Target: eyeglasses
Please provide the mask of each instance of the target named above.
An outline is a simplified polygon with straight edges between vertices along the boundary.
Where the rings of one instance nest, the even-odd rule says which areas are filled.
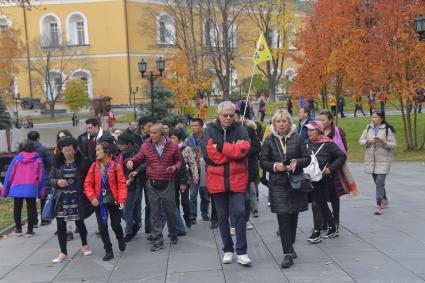
[[[220,115],[224,118],[234,118],[235,114],[222,114]]]

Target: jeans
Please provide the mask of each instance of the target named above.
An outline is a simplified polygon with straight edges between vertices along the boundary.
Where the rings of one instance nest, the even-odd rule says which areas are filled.
[[[257,211],[258,209],[257,194],[258,196],[258,183],[256,182],[249,182],[250,198],[250,206],[251,212]]]
[[[121,212],[117,205],[111,205],[107,207],[112,229],[114,232],[118,240],[123,239],[124,235],[123,230],[121,224]],[[102,220],[101,212],[100,211],[100,207],[96,207],[95,212],[100,233],[103,244],[106,251],[112,251],[112,245],[109,234],[108,229],[108,223],[104,224]]]
[[[122,218],[124,219],[126,223],[124,231],[126,236],[131,234],[133,230],[133,226],[136,224],[140,224],[140,222],[138,223],[135,218],[136,218],[137,210],[135,209],[137,204],[136,204],[139,199],[140,201],[140,191],[137,189],[133,190],[129,190],[128,193],[126,202],[123,210],[123,214]]]
[[[163,241],[162,229],[161,218],[161,209],[162,207],[166,210],[167,214],[167,224],[169,233],[171,238],[177,237],[176,218],[176,211],[177,209],[175,201],[175,187],[173,182],[169,182],[166,188],[162,189],[155,189],[151,186],[151,182],[149,179],[146,184],[150,204],[152,236],[155,244]]]
[[[217,212],[219,228],[223,244],[223,252],[234,252],[234,244],[230,232],[229,215],[232,214],[235,220],[236,238],[236,252],[239,256],[247,253],[246,223],[245,205],[246,193],[223,192],[225,193],[217,193],[212,195],[214,200]],[[229,210],[231,206],[232,211]]]
[[[380,206],[381,204],[383,199],[387,200],[385,185],[386,174],[372,174],[374,181],[376,185],[376,197],[377,205]]]
[[[57,235],[60,247],[62,253],[67,255],[67,234],[67,224],[63,218],[58,217],[57,219],[56,217],[57,225]],[[81,239],[82,245],[83,246],[87,245],[87,230],[83,220],[79,219],[81,220],[76,220],[75,223],[78,229],[79,234]]]
[[[196,186],[192,181],[191,184],[189,191],[190,191],[190,219],[194,221],[197,217],[197,213],[198,209],[197,205],[198,193],[199,192],[200,197],[201,201],[200,206],[200,210],[203,217],[208,215],[209,198],[208,195],[207,187],[202,186],[201,188],[199,184],[199,182]]]
[[[254,195],[252,194],[251,189],[251,183],[248,183],[246,192],[245,193],[245,221],[248,222],[250,218],[251,208],[251,202],[253,196],[256,201],[255,191],[254,190]],[[236,220],[235,217],[232,212],[233,210],[232,203],[230,203],[230,217],[231,227],[235,227]]]
[[[147,183],[146,179],[142,179],[144,180],[139,180],[141,188],[140,194],[140,198],[142,201],[142,191],[143,191],[145,199],[144,201],[145,203],[145,232],[146,234],[150,234],[151,232],[151,223],[150,210],[150,206],[148,194],[147,189]],[[140,203],[140,213],[141,211],[141,201]],[[137,209],[137,207],[134,208]]]
[[[296,238],[296,234],[298,219],[298,213],[293,213],[295,214],[277,214],[277,218],[278,220],[281,243],[284,255],[285,254],[290,254],[295,253],[293,246],[295,242]]]
[[[186,233],[187,232],[186,227],[182,218],[179,210],[177,208],[176,213],[176,221],[177,231],[177,235],[181,235]],[[167,222],[167,211],[163,206],[161,209],[161,216],[162,230]]]
[[[180,213],[180,203],[183,209],[183,217],[185,221],[186,225],[191,225],[189,224],[191,220],[190,217],[190,211],[189,194],[189,190],[186,190],[183,192],[180,191],[179,188],[176,188],[175,193],[175,198],[177,210],[179,211],[179,215]]]
[[[35,197],[21,198],[15,197],[14,200],[14,209],[13,209],[16,231],[22,231],[21,214],[22,212],[23,202],[25,198],[27,209],[28,225],[27,229],[29,233],[33,233],[33,227],[36,222],[37,218],[36,199]]]

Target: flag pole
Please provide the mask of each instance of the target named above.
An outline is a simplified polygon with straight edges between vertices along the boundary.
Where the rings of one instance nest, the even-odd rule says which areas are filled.
[[[254,73],[255,71],[256,63],[254,62],[251,78],[249,87],[247,96],[244,109],[242,119],[242,123],[244,122],[246,111],[248,104],[250,93],[252,85]]]

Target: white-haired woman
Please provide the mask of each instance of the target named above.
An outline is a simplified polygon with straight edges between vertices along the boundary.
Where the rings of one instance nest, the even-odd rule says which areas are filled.
[[[270,172],[269,181],[269,187],[271,211],[277,215],[281,240],[284,256],[281,266],[283,268],[289,268],[293,263],[293,259],[297,257],[293,245],[295,243],[298,218],[299,212],[308,210],[308,202],[306,193],[290,191],[289,172],[299,173],[310,163],[310,157],[307,151],[303,138],[296,131],[290,114],[285,110],[278,110],[272,118],[271,134],[265,141],[262,147],[261,160],[261,165],[264,170]]]

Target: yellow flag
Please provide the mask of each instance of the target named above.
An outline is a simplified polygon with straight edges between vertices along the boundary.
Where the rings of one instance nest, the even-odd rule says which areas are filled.
[[[272,56],[267,44],[266,40],[264,37],[263,32],[260,36],[259,41],[258,39],[256,50],[253,59],[255,64],[259,64],[265,61],[269,61],[272,60]]]

